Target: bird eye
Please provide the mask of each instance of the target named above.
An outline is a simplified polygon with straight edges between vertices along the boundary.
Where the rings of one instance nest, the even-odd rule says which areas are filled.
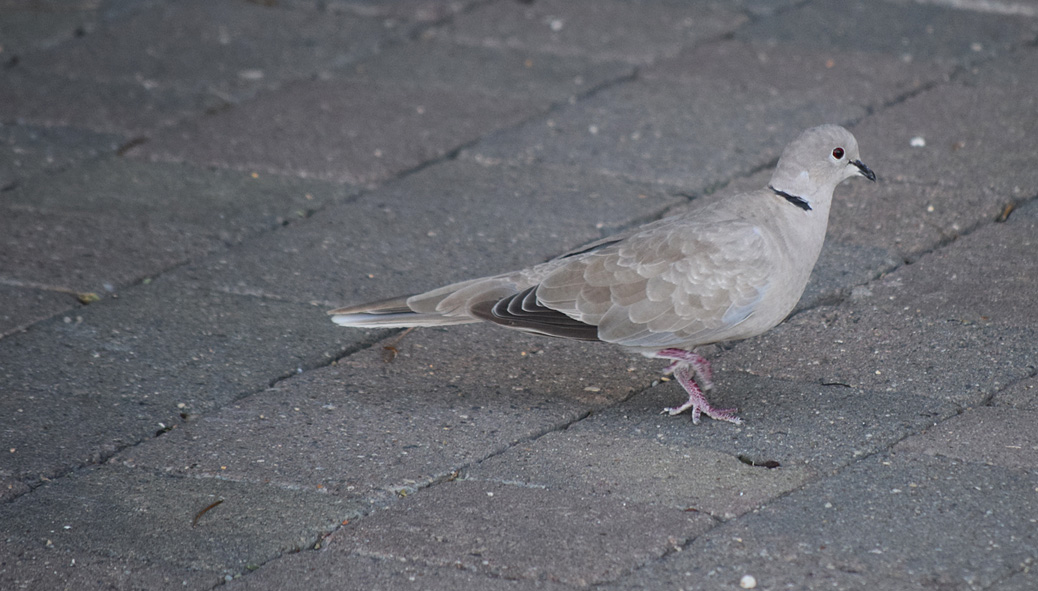
[[[843,148],[838,147],[833,150],[832,155],[836,160],[842,159],[845,153]]]

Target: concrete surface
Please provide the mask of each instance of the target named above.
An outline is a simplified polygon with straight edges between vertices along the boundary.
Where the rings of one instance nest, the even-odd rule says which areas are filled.
[[[1033,0],[736,1],[616,0],[219,0],[0,0],[0,366],[0,588],[5,589],[686,589],[909,589],[1018,591],[1038,587],[1038,141],[1038,3]],[[793,317],[765,336],[703,350],[714,361],[717,404],[738,406],[744,425],[659,415],[684,396],[656,363],[601,344],[565,342],[477,326],[411,332],[343,330],[329,323],[324,310],[538,262],[600,237],[706,199],[764,184],[781,149],[802,128],[827,121],[850,127],[879,182],[848,182],[835,196],[827,245]]]

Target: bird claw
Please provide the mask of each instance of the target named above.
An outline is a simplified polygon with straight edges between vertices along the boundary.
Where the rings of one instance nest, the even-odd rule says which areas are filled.
[[[660,414],[665,414],[669,416],[674,416],[682,413],[692,408],[692,420],[693,424],[699,424],[702,413],[715,420],[730,422],[736,424],[743,424],[743,420],[736,415],[738,409],[734,408],[726,409],[716,409],[709,405],[703,406],[697,406],[691,399],[680,406],[664,408]]]
[[[675,360],[664,372],[673,374],[689,396],[686,402],[678,406],[665,408],[661,413],[673,416],[680,414],[691,409],[692,424],[699,424],[701,415],[705,414],[711,418],[736,424],[741,424],[742,420],[736,415],[737,409],[716,409],[710,405],[702,391],[712,389],[711,374],[711,369],[708,361],[697,354],[688,351],[668,349],[660,352],[659,356]],[[696,380],[697,376],[703,384],[702,390]]]

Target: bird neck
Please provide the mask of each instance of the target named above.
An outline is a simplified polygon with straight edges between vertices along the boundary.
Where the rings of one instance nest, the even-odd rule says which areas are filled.
[[[784,198],[788,202],[796,207],[800,208],[801,210],[808,211],[813,210],[810,204],[806,199],[802,197],[774,187],[774,186],[769,185],[769,189],[779,196]]]
[[[827,183],[821,184],[813,183],[806,171],[793,178],[772,179],[772,181],[768,186],[769,190],[785,201],[781,205],[818,218],[827,219],[831,202],[832,194],[836,186],[831,186]]]

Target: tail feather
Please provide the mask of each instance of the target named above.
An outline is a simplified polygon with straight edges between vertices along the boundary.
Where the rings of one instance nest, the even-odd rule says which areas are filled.
[[[334,316],[341,315],[350,315],[369,314],[373,315],[390,314],[402,314],[411,313],[415,312],[407,305],[407,300],[412,296],[400,296],[352,306],[342,307],[330,311],[327,313]]]
[[[329,312],[334,323],[342,326],[365,328],[395,328],[445,326],[480,322],[484,320],[472,313],[473,307],[483,302],[496,302],[501,299],[515,294],[520,286],[527,287],[518,274],[512,274],[474,279],[441,287],[428,292],[407,296],[403,296],[336,309]]]
[[[426,293],[407,296],[402,296],[335,309],[329,312],[332,317],[332,321],[341,326],[364,328],[398,328],[444,326],[480,322],[480,319],[469,314],[463,302],[445,309],[438,306],[441,301],[457,293],[457,289],[463,289],[478,280],[443,287]]]
[[[449,317],[432,314],[420,314],[411,312],[386,314],[376,313],[332,314],[332,321],[341,326],[363,328],[401,328],[442,326],[477,322],[480,320],[469,317]]]

